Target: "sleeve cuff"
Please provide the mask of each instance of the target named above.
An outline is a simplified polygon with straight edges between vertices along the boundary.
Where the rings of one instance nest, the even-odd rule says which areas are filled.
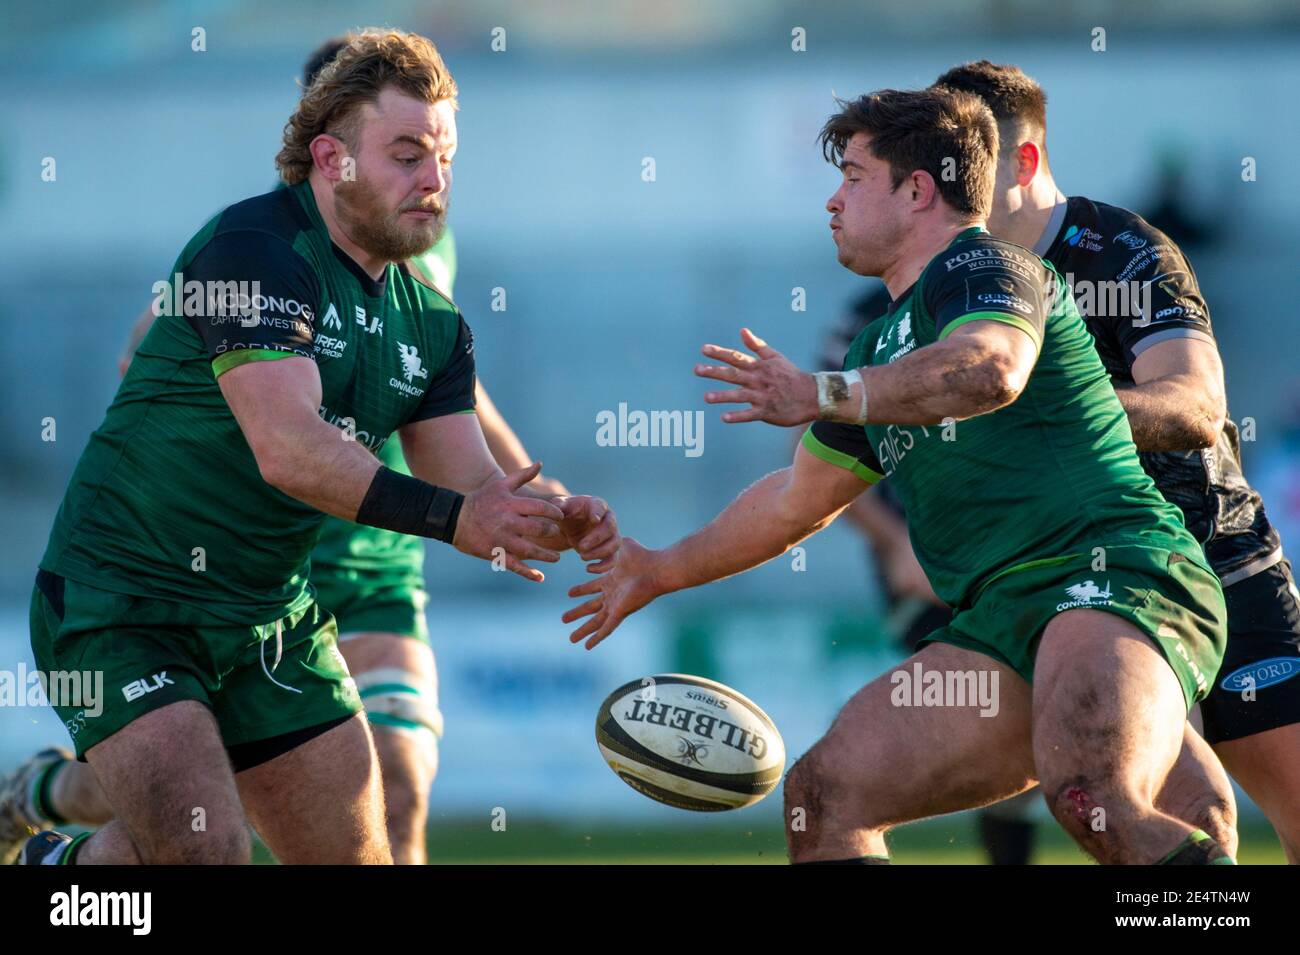
[[[983,311],[969,313],[952,320],[939,332],[938,339],[942,340],[952,333],[954,329],[964,324],[974,321],[994,321],[1013,326],[1025,332],[1034,341],[1036,349],[1041,350],[1042,343],[1041,334],[1033,324],[1020,316],[1004,312]]]
[[[459,404],[437,407],[433,406],[417,409],[406,422],[411,423],[452,415],[477,414],[477,409],[473,406],[466,406]]]
[[[1212,334],[1200,328],[1183,326],[1174,328],[1159,328],[1140,338],[1130,346],[1131,353],[1135,357],[1150,347],[1165,341],[1184,338],[1201,340],[1213,345],[1217,344]]]
[[[308,357],[300,352],[255,347],[251,348],[225,352],[213,358],[211,363],[215,378],[218,377],[235,367],[249,362],[277,360],[292,357]]]
[[[801,444],[810,454],[830,464],[850,471],[867,484],[872,485],[883,479],[884,475],[868,467],[857,458],[851,455],[833,448],[820,441],[809,428],[802,437]]]

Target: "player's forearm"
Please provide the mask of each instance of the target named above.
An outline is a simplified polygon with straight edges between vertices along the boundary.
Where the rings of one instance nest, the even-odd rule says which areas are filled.
[[[969,339],[950,339],[921,348],[891,364],[859,368],[868,396],[868,422],[907,425],[935,425],[950,419],[961,420],[996,410],[1015,401],[1027,380],[1012,356],[997,348],[971,344]],[[851,399],[841,404],[840,411],[833,420],[854,424],[859,407]]]
[[[279,463],[264,477],[281,491],[332,516],[394,532],[436,539],[481,557],[482,551],[462,546],[456,536],[468,495],[383,467],[376,457],[342,432],[323,422],[325,430],[302,427],[300,441],[283,441],[280,446]]]
[[[1207,395],[1194,383],[1172,376],[1133,386],[1116,388],[1117,395],[1126,412],[1137,448],[1142,451],[1170,451],[1203,449],[1213,446],[1222,430],[1226,411],[1214,396]]]
[[[284,493],[330,515],[348,520],[354,520],[380,466],[376,457],[345,432],[312,415],[314,422],[304,420],[288,425],[278,433],[261,437],[253,450],[264,480]]]
[[[831,522],[839,511],[818,515],[788,492],[793,474],[792,467],[768,475],[745,490],[708,525],[659,553],[655,577],[660,593],[668,593],[722,579],[756,567],[778,556]]]

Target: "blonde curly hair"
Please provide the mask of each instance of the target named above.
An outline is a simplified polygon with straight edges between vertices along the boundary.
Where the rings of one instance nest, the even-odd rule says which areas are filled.
[[[282,147],[275,159],[282,181],[291,186],[306,180],[313,166],[310,144],[318,135],[329,133],[352,146],[355,142],[359,106],[376,102],[382,89],[391,86],[428,104],[450,99],[454,105],[459,90],[432,41],[416,34],[393,30],[368,29],[349,35],[348,43],[324,66],[302,96],[296,110],[285,126]]]

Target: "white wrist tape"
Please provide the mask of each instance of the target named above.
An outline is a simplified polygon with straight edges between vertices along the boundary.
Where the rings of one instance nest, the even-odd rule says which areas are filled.
[[[849,423],[865,424],[867,419],[867,400],[866,387],[857,368],[846,372],[819,372],[814,375],[816,381],[819,415],[820,420],[839,421]],[[861,394],[856,418],[845,420],[846,406],[850,401],[855,385]]]

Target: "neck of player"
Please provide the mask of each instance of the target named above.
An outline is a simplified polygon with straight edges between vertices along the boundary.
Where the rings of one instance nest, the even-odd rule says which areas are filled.
[[[988,228],[993,235],[1032,250],[1043,238],[1057,204],[1066,200],[1050,174],[1040,173],[1031,180],[1029,185],[1020,190],[1021,204],[1015,211],[991,216]]]
[[[360,266],[366,274],[377,281],[384,275],[388,261],[369,252],[353,241],[341,225],[335,211],[334,195],[330,183],[318,177],[314,171],[309,178],[309,184],[312,189],[317,206],[333,242]]]
[[[915,283],[930,261],[952,242],[956,236],[967,229],[978,226],[985,227],[985,223],[981,221],[954,222],[946,218],[935,218],[912,229],[902,244],[901,253],[893,264],[879,274],[888,289],[891,298],[895,301]]]

